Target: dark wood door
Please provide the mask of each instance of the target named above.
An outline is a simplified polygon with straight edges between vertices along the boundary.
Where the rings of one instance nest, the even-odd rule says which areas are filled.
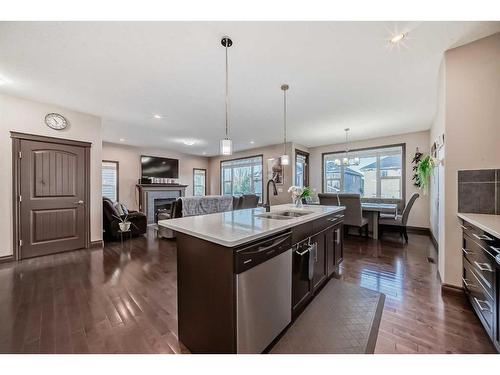
[[[328,232],[328,228],[327,230],[321,232],[311,238],[311,242],[317,244],[316,257],[315,256],[313,283],[313,289],[320,287],[322,283],[326,280],[327,276],[327,267],[326,244],[326,233]]]
[[[19,231],[21,243],[20,248],[20,258],[26,258],[58,252],[82,248],[86,245],[85,204],[86,191],[85,170],[85,148],[69,145],[28,140],[20,140],[20,168],[19,172],[20,180],[20,226]]]

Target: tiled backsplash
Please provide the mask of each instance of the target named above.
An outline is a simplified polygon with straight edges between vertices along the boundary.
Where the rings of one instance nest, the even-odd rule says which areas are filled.
[[[468,170],[458,171],[458,212],[463,213],[500,214],[500,169],[484,169],[482,170]]]

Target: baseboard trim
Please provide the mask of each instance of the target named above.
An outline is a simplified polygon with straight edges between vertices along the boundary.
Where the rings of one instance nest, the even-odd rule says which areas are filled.
[[[463,293],[463,291],[464,291],[462,287],[457,286],[443,283],[441,286],[442,293],[444,294],[448,294],[453,293],[451,294]]]
[[[104,243],[103,240],[97,240],[95,241],[91,241],[90,244],[89,248],[92,249],[102,248],[104,247]]]
[[[2,263],[11,262],[15,260],[14,256],[12,255],[7,255],[9,256],[4,256],[0,257],[0,263]]]
[[[409,233],[425,235],[431,236],[431,233],[429,228],[420,227],[408,226],[407,227],[407,232]]]

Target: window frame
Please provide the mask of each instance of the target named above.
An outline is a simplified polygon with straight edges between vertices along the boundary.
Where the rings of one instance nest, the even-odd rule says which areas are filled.
[[[101,196],[104,197],[104,196],[102,193],[102,185],[103,187],[102,180],[102,173],[103,163],[112,163],[116,164],[116,202],[119,202],[119,175],[120,177],[119,170],[119,161],[115,160],[101,160]]]
[[[405,204],[406,198],[406,186],[407,182],[406,175],[406,143],[398,143],[396,144],[391,144],[376,146],[353,149],[349,150],[349,153],[353,153],[361,151],[377,150],[387,148],[401,147],[401,155],[402,159],[401,172],[401,198],[362,197],[360,198],[364,201],[398,201]],[[321,172],[322,180],[321,191],[325,194],[325,157],[330,155],[343,153],[346,150],[339,150],[322,153],[321,163]],[[381,191],[381,179],[394,179],[400,177],[381,177],[379,168],[377,179],[377,190]],[[344,177],[341,172],[341,185],[342,187]]]
[[[203,168],[193,168],[193,196],[200,196],[200,195],[195,195],[196,188],[195,179],[196,171],[203,171],[204,173],[204,186],[203,184],[204,190],[203,195],[201,195],[202,196],[206,196],[207,190],[207,169]]]
[[[264,198],[264,173],[267,173],[264,169],[264,155],[262,154],[257,154],[255,155],[251,155],[243,157],[228,159],[224,159],[220,160],[219,167],[219,191],[221,195],[224,195],[223,183],[223,163],[228,162],[242,160],[246,159],[259,158],[260,156],[261,162],[261,169],[262,173],[261,184],[261,200],[265,199]],[[233,192],[231,192],[231,195],[233,195]],[[232,180],[232,175],[231,177],[231,182]]]
[[[304,182],[304,186],[309,186],[309,174],[310,154],[307,152],[303,151],[299,149],[295,149],[294,168],[294,183],[296,186],[297,182],[297,169],[296,169],[298,157],[299,155],[304,157],[306,161],[305,163],[305,167],[303,172],[304,176],[303,180]]]

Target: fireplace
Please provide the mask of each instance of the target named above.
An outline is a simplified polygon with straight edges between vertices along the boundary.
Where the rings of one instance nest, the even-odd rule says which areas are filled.
[[[154,211],[153,209],[155,221],[157,224],[158,218],[158,213],[161,212],[165,212],[170,213],[172,204],[176,199],[177,198],[156,198],[158,199],[154,199]]]
[[[138,184],[137,186],[139,190],[139,207],[140,211],[146,214],[148,224],[154,224],[156,221],[157,211],[160,209],[166,209],[170,211],[172,202],[178,198],[185,195],[185,190],[188,185],[168,184]]]

